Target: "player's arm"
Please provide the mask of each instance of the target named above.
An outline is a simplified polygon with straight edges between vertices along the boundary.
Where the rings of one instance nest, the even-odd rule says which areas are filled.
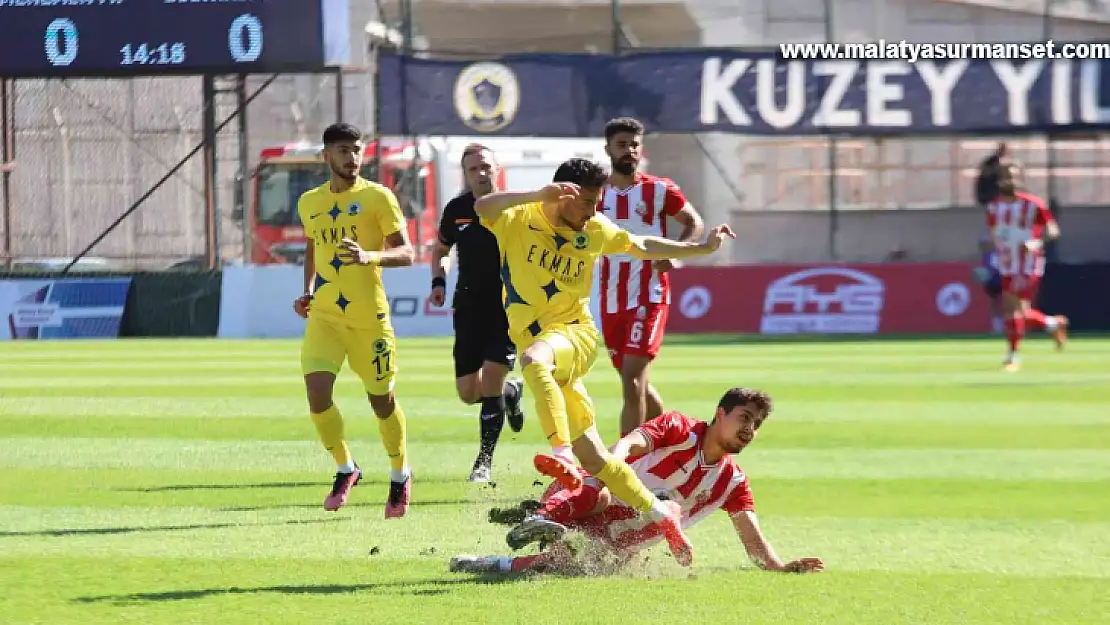
[[[411,266],[414,262],[414,251],[408,239],[406,229],[400,229],[386,236],[384,240],[384,249],[380,251],[365,250],[356,242],[349,238],[344,238],[338,247],[346,251],[338,256],[348,264],[369,265],[376,265],[384,268]]]
[[[674,241],[660,237],[648,236],[630,236],[630,242],[629,253],[643,260],[680,259],[710,254],[718,250],[725,237],[735,239],[736,236],[728,225],[719,225],[711,230],[705,241],[701,242],[685,241]]]
[[[450,251],[455,242],[455,230],[453,220],[452,202],[448,202],[444,209],[439,226],[437,239],[432,254],[431,271],[434,285],[438,281],[445,281],[450,268]]]
[[[304,224],[305,232],[307,238],[305,251],[303,273],[303,294],[294,301],[294,313],[303,318],[307,318],[311,300],[315,285],[316,270],[315,265],[315,251],[314,236],[311,230],[311,222],[306,220],[306,211],[302,210],[302,202],[298,200],[297,210],[302,224]]]
[[[1059,238],[1061,233],[1059,225],[1051,211],[1044,203],[1040,203],[1039,210],[1041,218],[1045,223],[1045,229],[1043,239],[1050,242]]]
[[[1060,234],[1060,229],[1058,223],[1048,207],[1042,200],[1038,200],[1036,205],[1037,213],[1036,220],[1044,225],[1044,231],[1040,239],[1031,239],[1025,243],[1026,248],[1032,250],[1042,249],[1046,242],[1051,242],[1059,238]]]
[[[432,275],[430,300],[433,305],[439,307],[443,306],[446,301],[446,276],[450,267],[450,259],[449,255],[454,242],[454,230],[451,218],[451,203],[448,203],[443,212],[437,238],[432,253],[431,271]]]
[[[315,268],[315,254],[313,241],[309,240],[307,244],[305,252],[304,263],[304,294],[311,295],[314,289],[316,269]]]
[[[636,429],[623,437],[614,444],[611,450],[611,454],[618,460],[623,461],[630,457],[645,454],[652,450],[650,442],[645,435],[640,429]]]
[[[347,252],[339,257],[350,264],[377,265],[384,268],[412,266],[415,256],[413,248],[408,239],[407,224],[396,197],[392,191],[384,187],[378,190],[384,203],[377,211],[378,224],[381,232],[385,234],[382,251],[365,250],[356,242],[348,238],[343,239],[339,246]]]
[[[672,216],[683,228],[678,241],[687,242],[693,242],[699,240],[702,236],[704,232],[704,221],[694,208],[688,203]]]
[[[576,185],[568,183],[552,183],[538,190],[523,192],[502,191],[489,194],[478,199],[475,204],[475,211],[482,219],[488,222],[496,222],[504,211],[519,205],[547,201],[555,201],[563,199],[572,199],[578,197]]]
[[[408,238],[408,225],[395,194],[387,188],[382,188],[381,191],[386,204],[385,209],[379,213],[381,226],[381,232],[385,234],[384,247],[377,262],[380,267],[404,267],[413,265],[415,258],[414,250]]]
[[[380,254],[377,264],[382,267],[404,267],[413,265],[415,258],[414,250],[408,238],[407,228],[403,228],[386,236],[384,242],[384,250]]]
[[[693,242],[699,240],[704,232],[704,222],[702,218],[690,203],[677,185],[668,182],[665,193],[663,213],[677,221],[683,227],[677,240],[685,242]],[[654,260],[655,270],[666,271],[679,267],[680,263],[676,259]]]
[[[683,228],[677,240],[691,242],[699,240],[704,232],[704,221],[677,185],[668,180],[665,189],[663,212],[677,221]]]
[[[450,268],[450,256],[451,246],[445,245],[441,240],[437,240],[432,251],[432,276],[434,280],[437,279],[445,280]]]
[[[791,572],[800,573],[823,570],[824,564],[820,558],[803,558],[788,562],[781,560],[761,531],[754,511],[747,510],[734,513],[730,515],[734,527],[749,556],[758,567],[765,570],[780,572]]]

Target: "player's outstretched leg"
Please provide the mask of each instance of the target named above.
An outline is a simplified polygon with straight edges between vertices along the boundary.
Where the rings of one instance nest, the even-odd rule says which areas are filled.
[[[411,496],[411,471],[407,463],[407,429],[404,414],[391,391],[388,395],[367,395],[377,418],[383,446],[389,456],[391,468],[389,493],[385,507],[385,518],[399,518],[405,515],[409,507]]]
[[[1017,371],[1020,367],[1018,353],[1021,342],[1025,334],[1025,319],[1021,298],[1013,288],[1007,287],[1002,296],[1006,335],[1009,346],[1009,350],[1003,364],[1004,371],[1009,372]]]
[[[336,511],[348,502],[350,489],[359,483],[363,474],[353,459],[344,432],[344,422],[341,414],[333,402],[332,397],[335,375],[331,373],[322,371],[305,374],[305,379],[310,411],[310,415],[321,442],[336,462],[337,467],[332,486],[324,501],[324,508],[328,511]]]
[[[1061,315],[1049,316],[1032,307],[1031,302],[1023,301],[1023,314],[1026,328],[1030,330],[1044,329],[1053,339],[1057,349],[1061,350],[1066,346],[1068,321],[1067,317]]]
[[[628,464],[612,456],[602,441],[595,427],[591,425],[583,434],[574,440],[573,452],[581,461],[583,468],[607,486],[613,495],[640,512],[647,514],[662,527],[668,545],[677,562],[688,567],[693,562],[693,548],[681,525],[681,509],[677,502],[660,500],[644,484]],[[563,387],[567,408],[574,423],[593,423],[593,411],[592,404],[581,380],[577,380],[574,384]]]
[[[577,489],[562,488],[557,481],[549,487],[540,506],[534,513],[529,515],[508,534],[507,542],[514,550],[536,541],[554,542],[563,536],[565,532],[574,522],[600,513],[610,504],[610,497],[597,480],[590,480],[579,484]]]
[[[485,574],[506,572],[502,570],[502,562],[505,558],[497,556],[478,556],[466,554],[461,554],[451,558],[449,562],[449,571],[453,573],[462,573]]]
[[[1020,362],[1018,356],[1018,351],[1022,340],[1025,334],[1025,320],[1023,315],[1019,311],[1011,314],[1006,318],[1005,323],[1006,335],[1009,346],[1009,350],[1003,364],[1005,370],[1010,372],[1017,371],[1020,367]]]
[[[1053,339],[1057,349],[1062,351],[1066,346],[1068,339],[1068,334],[1069,318],[1063,315],[1057,315],[1048,319],[1055,321],[1055,328],[1046,327]]]
[[[468,481],[478,483],[485,483],[491,481],[493,457],[506,417],[506,405],[503,395],[497,395],[482,398],[479,418],[480,430],[479,450]]]
[[[502,574],[506,575],[547,572],[574,572],[574,553],[563,543],[556,543],[547,551],[534,555],[513,557],[501,556],[489,556],[459,555],[452,558],[449,563],[449,571],[456,573],[489,574]]]
[[[562,524],[540,515],[532,515],[511,530],[506,537],[506,542],[512,549],[517,550],[529,544],[541,541],[549,543],[557,541],[564,536],[568,528]]]
[[[555,480],[564,488],[570,491],[574,491],[582,488],[584,476],[578,466],[563,457],[548,454],[537,454],[534,458],[534,466],[538,472]]]
[[[554,350],[544,342],[537,340],[525,353],[522,359],[524,378],[535,399],[537,417],[547,439],[555,454],[571,460],[570,439],[566,402],[561,388],[554,375]]]

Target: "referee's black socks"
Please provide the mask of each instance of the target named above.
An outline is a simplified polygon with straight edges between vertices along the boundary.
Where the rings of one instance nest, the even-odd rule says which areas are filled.
[[[504,394],[493,397],[483,397],[480,418],[480,433],[481,437],[479,459],[485,458],[487,463],[491,460],[498,440],[504,425],[506,408]]]

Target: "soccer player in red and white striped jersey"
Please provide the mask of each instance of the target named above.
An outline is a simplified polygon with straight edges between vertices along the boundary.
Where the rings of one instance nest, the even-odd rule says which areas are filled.
[[[634,430],[614,445],[613,455],[627,459],[642,481],[653,491],[681,504],[683,528],[691,527],[719,509],[726,511],[750,558],[767,570],[797,572],[818,571],[824,567],[820,558],[805,558],[783,563],[761,532],[754,511],[754,499],[747,477],[732,457],[751,443],[772,408],[771,397],[759,390],[733,387],[723,395],[710,424],[675,412],[667,412]],[[626,562],[633,554],[663,539],[662,528],[615,498],[593,477],[580,478],[576,472],[564,470],[561,460],[550,455],[548,466],[536,466],[558,481],[547,491],[538,511],[511,531],[507,540],[515,549],[538,540],[553,543],[553,548],[538,555],[512,558],[459,556],[452,560],[451,569],[458,572],[516,572],[542,570],[571,570],[582,565],[560,540],[568,529],[578,531],[593,539],[599,561]]]
[[[648,371],[661,346],[671,301],[668,272],[678,261],[643,261],[626,254],[602,257],[599,282],[602,333],[614,367],[618,369],[622,380],[624,404],[621,416],[621,435],[625,434],[663,412],[662,399],[649,381]],[[678,240],[693,241],[701,237],[704,227],[702,219],[673,181],[638,172],[643,150],[644,125],[634,118],[618,118],[608,122],[605,129],[606,151],[611,160],[612,171],[597,209],[623,229],[635,234],[669,238],[668,216],[683,227]]]
[[[1022,190],[1020,168],[1013,161],[1005,160],[999,163],[998,178],[1000,195],[987,205],[987,223],[996,252],[1003,293],[1003,314],[1009,350],[1003,366],[1008,371],[1016,371],[1019,366],[1017,353],[1026,328],[1044,329],[1051,334],[1058,348],[1062,348],[1066,344],[1068,319],[1061,315],[1049,316],[1034,308],[1032,303],[1045,272],[1044,242],[1059,238],[1060,231],[1057,222],[1042,198]]]

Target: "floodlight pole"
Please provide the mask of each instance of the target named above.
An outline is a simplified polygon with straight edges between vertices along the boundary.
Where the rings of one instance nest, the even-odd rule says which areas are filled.
[[[838,260],[837,245],[838,217],[837,196],[838,184],[837,180],[838,158],[838,142],[836,136],[830,133],[828,137],[828,165],[829,169],[828,186],[829,212],[828,247],[830,256],[833,261]],[[834,43],[835,35],[833,4],[834,0],[824,0],[825,22],[825,35],[828,43]]]
[[[10,269],[13,263],[12,240],[11,203],[11,187],[12,163],[15,157],[14,124],[14,80],[0,78],[0,188],[0,199],[3,216],[4,242],[3,253],[5,268]]]
[[[1046,194],[1049,205],[1051,206],[1055,200],[1055,157],[1054,132],[1048,131],[1046,138],[1046,157],[1047,183]],[[1044,8],[1042,20],[1042,27],[1043,33],[1042,40],[1047,41],[1052,40],[1053,26],[1053,8],[1054,0],[1044,0]]]

